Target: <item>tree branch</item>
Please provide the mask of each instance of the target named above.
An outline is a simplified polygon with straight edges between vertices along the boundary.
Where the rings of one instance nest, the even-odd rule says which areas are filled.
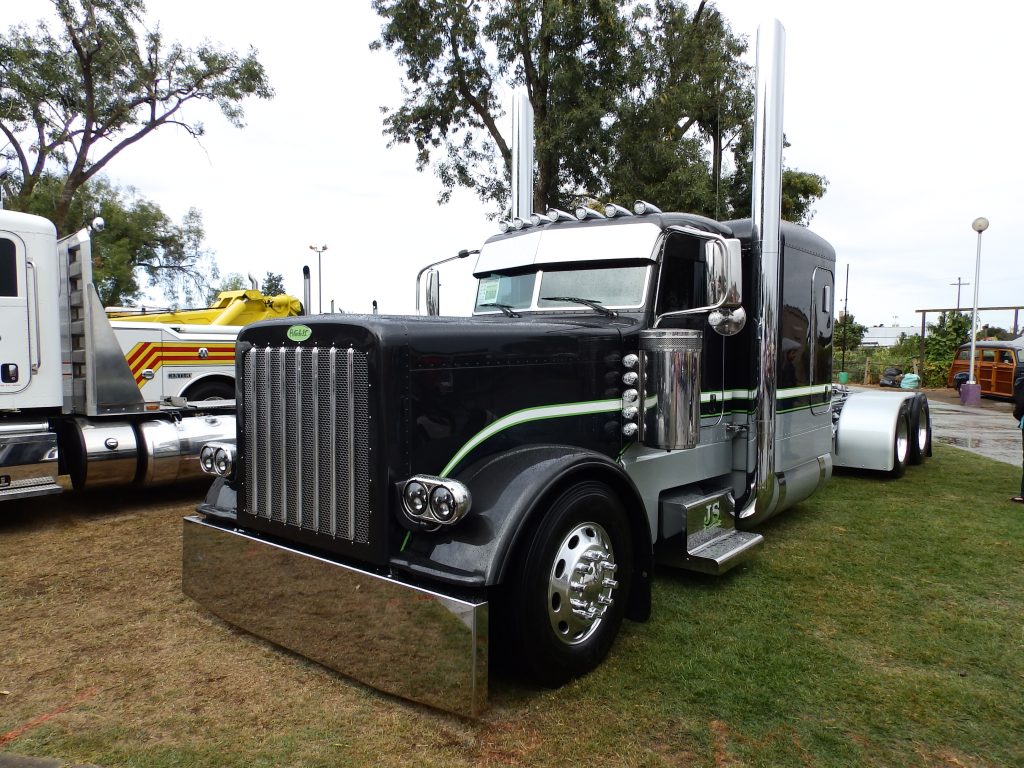
[[[0,123],[0,129],[7,138],[16,153],[22,173],[23,181],[28,178],[28,160],[26,155],[15,135],[7,126],[5,123]]]
[[[497,145],[503,157],[507,162],[511,157],[511,151],[500,133],[492,116],[486,107],[470,90],[467,83],[464,64],[460,52],[453,25],[449,24],[448,29],[448,37],[456,72],[456,89],[482,121]]]

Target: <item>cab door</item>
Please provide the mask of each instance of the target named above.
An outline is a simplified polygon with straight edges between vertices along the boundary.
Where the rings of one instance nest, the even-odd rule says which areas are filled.
[[[29,384],[32,373],[32,354],[38,354],[38,350],[33,344],[29,319],[29,292],[31,288],[25,257],[25,247],[20,238],[10,232],[0,232],[0,396],[12,394],[24,390]]]

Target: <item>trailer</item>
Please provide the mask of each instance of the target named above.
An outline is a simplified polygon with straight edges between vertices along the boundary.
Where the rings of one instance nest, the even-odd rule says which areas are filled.
[[[0,500],[20,499],[62,492],[61,475],[67,475],[74,489],[127,485],[150,486],[203,477],[197,454],[206,441],[234,437],[234,343],[240,326],[175,326],[159,322],[108,320],[92,281],[90,229],[85,229],[58,241],[53,223],[41,217],[0,209]],[[267,308],[276,316],[294,315],[291,305]]]
[[[832,384],[835,252],[828,242],[801,226],[780,222],[782,27],[775,22],[759,43],[754,205],[751,219],[728,221],[661,211],[651,203],[518,215],[481,246],[475,268],[478,285],[472,318],[349,316],[255,323],[238,336],[237,436],[204,446],[200,462],[217,477],[198,513],[184,520],[183,591],[224,620],[384,691],[473,717],[486,706],[489,663],[501,661],[541,684],[556,686],[596,668],[609,652],[623,619],[648,620],[655,563],[721,574],[754,555],[763,542],[758,525],[816,493],[839,465],[897,475],[929,453],[930,431],[926,398],[911,392],[853,394]]]

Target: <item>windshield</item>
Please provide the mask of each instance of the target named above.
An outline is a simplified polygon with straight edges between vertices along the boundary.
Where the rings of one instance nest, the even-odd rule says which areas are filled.
[[[643,306],[650,269],[649,263],[636,265],[597,267],[582,269],[562,269],[540,270],[517,274],[491,273],[479,280],[474,313],[500,312],[499,305],[516,310],[535,310],[555,308],[579,311],[585,308],[574,302],[546,300],[542,297],[571,297],[593,301],[609,309],[634,309]]]

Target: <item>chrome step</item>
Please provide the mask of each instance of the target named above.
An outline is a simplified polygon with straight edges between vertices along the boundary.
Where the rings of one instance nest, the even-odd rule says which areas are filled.
[[[688,569],[712,575],[720,575],[746,560],[762,546],[764,539],[762,535],[747,531],[729,530],[722,535],[706,542],[685,555],[682,565]]]
[[[64,489],[61,485],[55,482],[45,482],[31,485],[23,485],[0,488],[0,499],[5,500],[21,499],[25,498],[62,493]]]

